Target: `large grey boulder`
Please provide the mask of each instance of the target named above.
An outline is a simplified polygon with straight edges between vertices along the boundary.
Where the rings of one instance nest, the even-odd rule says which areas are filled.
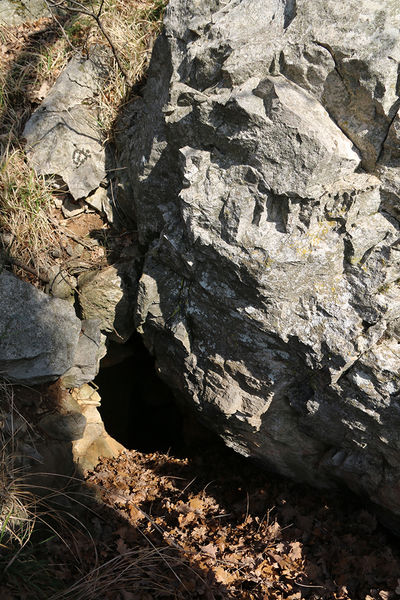
[[[76,316],[74,307],[69,301],[51,297],[6,271],[1,271],[0,276],[0,305],[3,309],[0,313],[0,376],[17,383],[36,384],[55,380],[62,376],[62,382],[65,387],[78,387],[94,379],[98,372],[100,360],[105,354],[105,337],[100,333],[100,320],[90,319],[82,321]]]
[[[67,185],[72,196],[76,199],[84,197],[97,188],[106,175],[105,165],[106,159],[101,130],[98,120],[99,113],[97,97],[107,77],[109,62],[109,53],[96,47],[87,58],[77,54],[66,67],[41,105],[33,114],[25,126],[24,133],[27,144],[27,155],[30,163],[39,175],[59,175]]]
[[[400,15],[397,0],[350,0],[344,4],[333,0],[220,0],[171,0],[167,9],[164,32],[154,48],[151,71],[142,99],[134,104],[121,141],[121,156],[131,180],[125,182],[126,197],[132,196],[131,214],[137,221],[140,242],[147,251],[138,293],[137,325],[157,361],[160,372],[184,400],[196,408],[233,448],[291,477],[326,487],[342,482],[400,516],[400,251],[399,236],[400,192],[399,111]]]
[[[76,316],[73,306],[67,301],[50,297],[26,282],[20,280],[7,271],[1,271],[0,276],[0,375],[14,382],[32,384],[55,380],[74,364],[74,358],[81,331],[81,322]]]

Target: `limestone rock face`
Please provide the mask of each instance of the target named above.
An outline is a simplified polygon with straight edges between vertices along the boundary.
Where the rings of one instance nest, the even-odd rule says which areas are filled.
[[[99,370],[100,361],[106,353],[105,336],[100,332],[100,319],[86,319],[81,322],[81,330],[78,342],[75,349],[72,366],[63,375],[61,379],[62,385],[67,388],[79,387],[95,378]]]
[[[127,341],[134,331],[134,305],[137,289],[137,275],[133,264],[129,262],[120,262],[109,266],[99,271],[90,271],[79,276],[78,282],[80,306],[84,317],[90,319],[99,319],[101,329],[110,339],[119,343],[123,343]]]
[[[162,376],[239,452],[257,459],[291,477],[326,487],[342,482],[400,516],[400,247],[399,240],[400,194],[399,109],[400,17],[397,0],[350,0],[344,4],[333,0],[201,0],[170,0],[163,33],[154,50],[150,76],[142,99],[134,104],[120,147],[130,178],[124,189],[133,199],[131,213],[137,222],[141,245],[148,248],[138,291],[137,325],[157,361]]]
[[[11,26],[16,26],[28,21],[33,21],[42,17],[47,17],[51,15],[45,0],[1,0],[0,7],[0,25]]]

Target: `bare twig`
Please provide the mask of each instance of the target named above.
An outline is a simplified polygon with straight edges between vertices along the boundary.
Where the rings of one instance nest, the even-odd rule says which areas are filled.
[[[33,268],[26,265],[16,258],[9,255],[3,255],[4,256],[0,256],[2,263],[8,263],[13,265],[33,275],[44,283],[48,283],[49,279],[46,275],[42,274],[37,270]]]
[[[94,13],[94,10],[89,10],[81,3],[75,0],[69,0],[69,4],[66,0],[46,0],[46,3],[55,8],[57,8],[73,14],[81,14],[90,17],[96,22],[97,26],[109,45],[119,69],[126,81],[128,85],[130,85],[129,78],[126,71],[123,66],[115,47],[109,35],[104,28],[101,19],[101,15],[104,4],[104,0],[101,1],[98,11]]]
[[[63,234],[79,244],[90,250],[93,250],[93,245],[95,244],[90,244],[86,242],[81,238],[80,238],[67,230],[66,228],[62,227],[58,221],[52,217],[48,215],[46,215],[46,216],[48,220],[56,229],[61,230]]]

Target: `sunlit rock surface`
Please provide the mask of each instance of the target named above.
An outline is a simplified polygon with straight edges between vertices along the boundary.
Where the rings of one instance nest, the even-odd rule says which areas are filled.
[[[167,10],[164,35],[157,41],[143,98],[133,104],[121,144],[121,156],[127,169],[126,197],[132,200],[125,207],[137,222],[141,245],[147,249],[138,295],[137,324],[164,377],[232,447],[291,477],[326,487],[341,481],[392,512],[400,515],[400,294],[399,193],[400,189],[399,112],[400,14],[397,0],[350,0],[344,4],[333,0],[232,0],[171,0]]]
[[[57,175],[62,178],[72,196],[76,199],[84,197],[97,188],[106,175],[105,165],[106,161],[105,152],[99,121],[99,112],[97,98],[106,78],[109,59],[107,52],[95,47],[89,57],[75,55],[62,73],[38,109],[32,114],[25,127],[23,135],[26,139],[26,149],[29,163],[40,175]]]

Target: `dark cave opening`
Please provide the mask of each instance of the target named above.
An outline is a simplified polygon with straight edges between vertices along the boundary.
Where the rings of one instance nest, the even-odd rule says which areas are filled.
[[[170,451],[180,455],[185,444],[183,416],[171,390],[158,376],[155,368],[154,359],[147,350],[138,334],[134,334],[126,344],[122,345],[111,342],[108,352],[101,362],[101,368],[94,382],[98,387],[102,401],[100,411],[107,432],[127,448],[147,452],[159,451],[164,452]]]

